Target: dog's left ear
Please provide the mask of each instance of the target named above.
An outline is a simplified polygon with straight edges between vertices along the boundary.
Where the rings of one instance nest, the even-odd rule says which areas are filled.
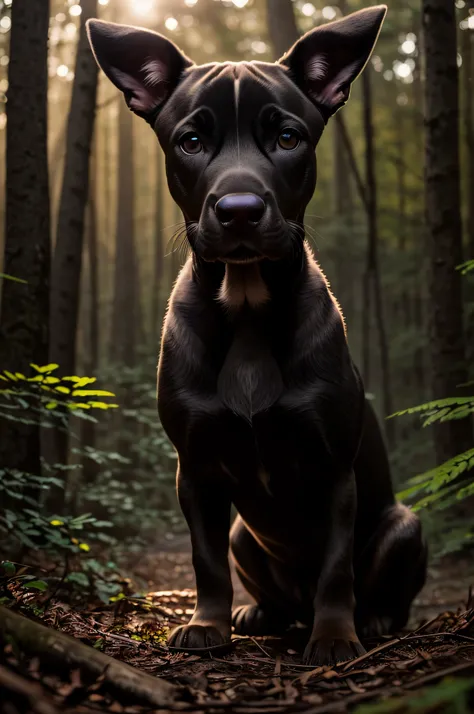
[[[296,83],[320,109],[325,121],[341,107],[345,104],[349,97],[351,84],[363,70],[372,53],[387,11],[387,5],[379,5],[356,12],[340,20],[323,25],[305,34],[295,44],[278,62],[289,69],[292,77]]]
[[[184,71],[194,64],[173,43],[165,37],[149,30],[94,19],[87,20],[87,30],[89,41],[98,64],[111,81],[124,93],[126,101],[131,110],[149,121],[169,97],[178,83]]]

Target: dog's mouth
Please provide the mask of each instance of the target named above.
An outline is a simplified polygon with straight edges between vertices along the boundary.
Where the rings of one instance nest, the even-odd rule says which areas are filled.
[[[219,258],[220,261],[226,263],[235,263],[240,264],[256,262],[261,260],[265,257],[260,253],[243,245],[239,246],[223,256]]]

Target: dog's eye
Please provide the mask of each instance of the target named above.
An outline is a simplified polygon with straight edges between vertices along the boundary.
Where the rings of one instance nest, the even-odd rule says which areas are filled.
[[[203,146],[198,136],[194,133],[189,133],[184,135],[180,141],[180,147],[184,153],[193,155],[198,153],[202,151]]]
[[[278,139],[278,143],[281,148],[287,150],[293,150],[299,145],[300,141],[300,136],[295,130],[291,129],[286,129],[279,135]]]

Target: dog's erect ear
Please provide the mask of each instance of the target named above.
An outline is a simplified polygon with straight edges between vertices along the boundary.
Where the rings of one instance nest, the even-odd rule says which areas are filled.
[[[183,71],[193,64],[172,42],[163,36],[149,30],[92,19],[87,22],[87,30],[90,43],[98,64],[114,85],[122,91],[130,109],[140,116],[148,119],[167,100],[177,84]]]
[[[320,109],[325,121],[347,102],[350,92],[350,86],[364,68],[371,55],[387,11],[387,6],[379,5],[359,11],[337,21],[318,27],[301,37],[289,51],[279,60],[279,64],[288,67],[295,82]]]

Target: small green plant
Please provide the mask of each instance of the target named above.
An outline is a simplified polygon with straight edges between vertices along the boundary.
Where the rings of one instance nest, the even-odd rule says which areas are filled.
[[[437,512],[439,521],[444,523],[444,527],[437,529],[438,533],[437,556],[443,555],[460,549],[474,542],[474,532],[469,522],[464,523],[462,518],[454,518],[454,508],[469,497],[474,496],[474,480],[470,473],[474,465],[474,447],[437,466],[410,479],[403,490],[397,494],[399,499],[410,503],[413,511],[428,511]],[[424,427],[439,422],[445,422],[466,418],[474,412],[474,397],[455,397],[430,402],[397,412],[393,416],[398,416],[418,413],[422,415]],[[444,535],[449,531],[449,538],[439,538],[440,529]]]

